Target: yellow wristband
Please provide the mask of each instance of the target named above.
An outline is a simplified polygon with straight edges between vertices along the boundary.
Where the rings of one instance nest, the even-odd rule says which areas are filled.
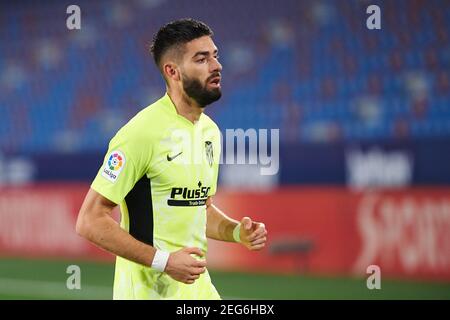
[[[241,223],[237,224],[233,231],[233,237],[235,241],[235,242],[239,243],[241,242],[240,237],[240,228],[241,224],[239,224]]]

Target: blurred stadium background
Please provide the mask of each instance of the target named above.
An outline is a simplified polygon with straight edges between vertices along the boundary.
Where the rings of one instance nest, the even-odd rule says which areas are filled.
[[[216,286],[225,298],[286,299],[450,299],[450,1],[434,0],[356,1],[269,0],[191,1],[157,0],[107,1],[20,1],[0,2],[0,260],[0,299],[111,299],[113,257],[76,236],[74,229],[76,216],[84,196],[101,163],[109,139],[130,117],[162,95],[165,87],[147,51],[153,34],[164,23],[184,16],[202,20],[212,27],[223,65],[223,98],[207,110],[223,131],[228,128],[280,129],[280,171],[274,176],[260,176],[257,165],[222,165],[217,204],[236,219],[246,214],[265,222],[271,236],[267,248],[260,253],[250,253],[238,246],[211,241],[208,260]],[[81,30],[66,29],[66,8],[73,3],[81,7]],[[381,30],[366,29],[367,7],[374,3],[381,8]],[[366,288],[367,266],[378,265],[381,269],[381,291]],[[67,266],[81,266],[81,290],[66,289]]]

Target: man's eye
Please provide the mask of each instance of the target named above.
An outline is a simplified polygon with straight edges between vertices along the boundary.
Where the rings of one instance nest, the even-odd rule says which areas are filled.
[[[206,61],[206,58],[202,58],[196,61],[199,63],[202,63]]]

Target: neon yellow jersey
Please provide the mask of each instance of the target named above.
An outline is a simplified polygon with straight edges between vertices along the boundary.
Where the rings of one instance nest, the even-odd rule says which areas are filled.
[[[91,186],[96,191],[115,203],[120,204],[121,214],[121,227],[137,239],[165,252],[173,252],[185,247],[197,247],[207,253],[206,226],[206,198],[216,193],[220,152],[220,134],[218,126],[204,113],[195,124],[178,114],[168,94],[140,112],[118,131],[111,141],[104,162]],[[207,273],[203,274],[192,286],[175,281],[166,274],[121,258],[117,256],[114,284],[114,299],[220,299]]]

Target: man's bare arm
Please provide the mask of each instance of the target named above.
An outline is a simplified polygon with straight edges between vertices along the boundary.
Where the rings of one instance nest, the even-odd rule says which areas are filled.
[[[150,266],[153,260],[156,250],[151,246],[137,240],[119,226],[119,224],[112,218],[111,214],[116,205],[112,202],[91,188],[86,196],[79,213],[76,226],[76,232],[99,247],[112,253],[145,266]]]
[[[209,238],[222,241],[235,242],[233,235],[233,230],[240,222],[229,217],[212,203],[212,199],[209,197],[206,203],[207,221],[206,236]]]
[[[267,232],[264,223],[256,222],[252,221],[249,217],[244,217],[240,222],[229,217],[212,203],[211,196],[206,203],[207,221],[206,234],[208,238],[223,241],[236,242],[233,235],[234,228],[239,225],[240,242],[250,250],[259,250],[263,248],[267,239]]]
[[[155,248],[136,239],[120,227],[118,223],[112,218],[111,214],[116,205],[112,202],[91,188],[86,196],[79,213],[76,225],[76,232],[99,247],[112,253],[145,266],[151,266],[156,252]],[[190,254],[204,255],[199,248],[184,248],[170,254],[164,271],[175,280],[189,284],[192,284],[205,270],[206,262],[194,259]]]

